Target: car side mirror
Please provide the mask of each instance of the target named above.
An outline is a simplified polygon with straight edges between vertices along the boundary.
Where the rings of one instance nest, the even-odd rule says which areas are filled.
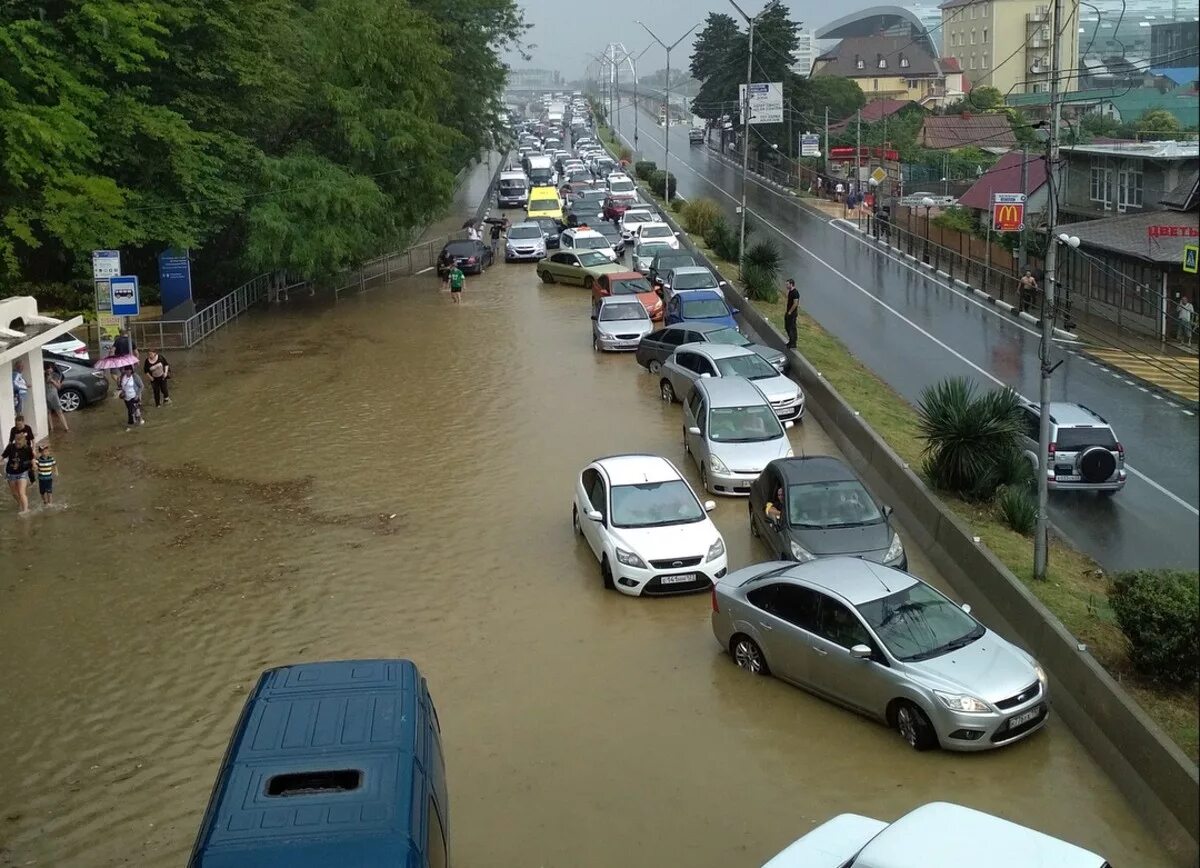
[[[736,308],[731,308],[731,313],[732,315],[736,315],[740,313],[740,309]]]
[[[716,507],[715,501],[711,500],[706,500],[703,505],[706,512],[712,512]]]
[[[711,378],[712,374],[708,372],[702,372],[700,375],[701,378]]]
[[[869,660],[872,656],[872,651],[870,647],[861,643],[850,648],[849,653],[852,658],[862,660]]]
[[[592,314],[591,316],[591,320],[596,321],[598,320],[598,316],[596,314]]]
[[[794,421],[789,420],[789,421],[784,422],[784,427],[789,430],[794,427]]]
[[[962,609],[965,613],[970,614],[972,610],[970,604],[964,602],[961,606]]]
[[[579,262],[573,262],[571,263],[573,267],[581,267]]]
[[[593,509],[589,509],[585,511],[585,516],[590,520],[596,522],[603,522],[604,518],[602,513],[600,511]]]
[[[696,436],[700,436],[702,432],[698,426],[690,426],[687,430],[689,434]]]
[[[895,510],[889,505],[885,505],[882,510],[885,517],[889,517],[889,519]]]

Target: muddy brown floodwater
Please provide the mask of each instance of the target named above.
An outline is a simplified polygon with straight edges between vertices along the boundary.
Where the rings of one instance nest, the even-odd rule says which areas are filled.
[[[448,765],[453,856],[459,868],[754,867],[836,812],[852,811],[889,819],[931,799],[948,799],[1002,815],[1102,852],[1118,867],[1155,868],[1172,864],[1060,720],[1018,746],[981,755],[916,754],[887,730],[776,681],[746,677],[713,642],[707,595],[642,601],[603,591],[595,560],[571,535],[572,476],[595,455],[641,449],[668,455],[696,481],[681,449],[680,410],[658,401],[653,380],[628,357],[596,357],[590,348],[587,296],[582,290],[538,285],[532,266],[499,265],[483,279],[469,278],[463,306],[453,308],[431,274],[335,304],[319,296],[248,316],[197,352],[172,354],[176,402],[128,433],[117,401],[76,415],[58,446],[62,508],[22,518],[0,511],[0,769],[0,865],[175,867],[184,863],[233,724],[261,669],[302,660],[383,656],[412,657],[427,675],[443,726]],[[722,500],[715,514],[735,567],[767,558],[747,532],[744,501]],[[831,448],[811,420],[790,433],[809,452]],[[943,585],[918,551],[911,568]]]

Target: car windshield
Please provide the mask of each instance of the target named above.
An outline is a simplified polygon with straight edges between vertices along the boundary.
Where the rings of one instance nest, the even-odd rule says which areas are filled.
[[[609,263],[608,259],[604,254],[592,251],[585,251],[578,254],[578,258],[581,264],[586,267],[590,267]]]
[[[707,436],[711,441],[727,443],[757,442],[775,439],[783,435],[783,430],[774,412],[768,405],[742,407],[714,408],[710,411]]]
[[[746,355],[717,359],[716,364],[722,376],[738,376],[752,380],[770,378],[779,376],[777,371],[756,354],[748,354]]]
[[[610,321],[619,320],[623,321],[634,320],[643,320],[648,318],[645,308],[639,303],[635,304],[624,303],[620,304],[607,304],[603,306],[599,317],[601,321]]]
[[[535,185],[548,185],[553,177],[553,171],[550,169],[534,169],[529,172],[530,181]]]
[[[624,278],[626,279],[615,280],[610,283],[610,290],[612,295],[635,295],[641,293],[646,293],[651,291],[650,286],[647,280],[643,278]]]
[[[908,588],[883,598],[859,605],[857,609],[892,655],[902,661],[916,661],[930,659],[966,646],[984,635],[985,628],[955,604],[928,585],[918,582]]]
[[[454,256],[469,256],[474,255],[477,251],[476,243],[473,241],[458,241],[449,243],[445,248],[447,253]]]
[[[694,259],[690,254],[676,253],[671,253],[673,254],[660,256],[657,262],[656,268],[660,271],[664,271],[685,266],[693,266],[697,264]]]
[[[609,187],[611,191],[615,193],[626,192],[633,192],[635,189],[635,184],[631,181],[616,181],[610,183]]]
[[[537,221],[544,234],[557,235],[561,232],[561,228],[557,222],[549,218],[544,218]]]
[[[539,226],[516,226],[508,230],[508,237],[511,239],[528,239],[541,238],[543,233]]]
[[[705,333],[707,341],[719,344],[735,346],[748,346],[751,342],[743,335],[735,329],[727,327],[723,327]]]
[[[858,480],[843,480],[788,486],[788,501],[790,521],[793,526],[815,528],[840,528],[862,526],[880,523],[885,519],[875,503]]]
[[[652,221],[651,215],[645,212],[631,211],[627,211],[624,216],[623,221],[626,226],[631,226],[635,224]]]
[[[647,259],[653,259],[662,249],[669,249],[666,244],[658,243],[649,243],[639,245],[637,249],[637,254],[638,258]]]
[[[701,272],[674,274],[672,282],[672,288],[679,290],[687,289],[716,288],[718,284],[711,272]]]
[[[610,247],[608,240],[602,236],[596,237],[594,236],[576,237],[574,245],[577,249],[592,250],[598,250]]]
[[[500,185],[501,190],[516,191],[524,190],[526,186],[524,181],[518,180],[501,180]]]
[[[657,527],[701,521],[705,516],[704,511],[689,487],[681,479],[663,482],[613,486],[611,523],[616,527],[631,528]]]
[[[682,313],[685,318],[693,319],[725,317],[729,315],[728,309],[723,301],[714,298],[687,300],[682,302]]]
[[[641,237],[646,238],[668,238],[674,236],[669,226],[645,226],[641,231]]]

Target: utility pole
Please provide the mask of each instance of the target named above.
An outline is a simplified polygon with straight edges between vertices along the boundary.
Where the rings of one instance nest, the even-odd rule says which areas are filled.
[[[733,0],[729,1],[748,23],[748,50],[746,88],[742,108],[742,124],[743,146],[739,244],[739,264],[744,257],[746,228],[748,162],[750,131],[750,93],[753,76],[754,33],[756,24],[761,17],[777,6],[780,0],[770,0],[758,15],[750,17]]]
[[[823,160],[823,170],[826,175],[828,174],[829,150],[829,109],[826,105],[824,113],[824,137]]]
[[[1054,0],[1053,22],[1051,27],[1052,45],[1049,100],[1051,116],[1047,166],[1049,189],[1047,212],[1047,251],[1045,265],[1040,351],[1041,372],[1040,391],[1039,452],[1037,494],[1038,511],[1035,534],[1034,577],[1040,581],[1046,578],[1048,554],[1048,476],[1050,469],[1050,422],[1051,376],[1057,365],[1050,362],[1055,321],[1056,269],[1058,240],[1055,234],[1057,215],[1057,192],[1053,183],[1053,173],[1059,161],[1059,135],[1061,120],[1061,101],[1059,75],[1061,62],[1060,24],[1062,16],[1062,0]]]
[[[695,24],[677,40],[669,46],[665,43],[643,22],[638,19],[637,23],[665,50],[666,62],[665,103],[666,108],[664,138],[664,172],[667,177],[665,184],[665,196],[666,204],[670,206],[672,195],[669,166],[670,148],[669,150],[671,119],[670,94],[670,76],[671,70],[670,61],[671,51],[677,46],[699,26],[699,21]]]
[[[853,188],[855,195],[861,196],[861,179],[862,175],[861,170],[861,108],[857,112],[856,132],[855,175],[855,180]],[[856,209],[857,213],[856,219],[861,220],[861,209]]]
[[[1028,176],[1029,154],[1027,147],[1022,147],[1021,177],[1021,191],[1025,200],[1026,215],[1028,213]],[[1018,266],[1018,273],[1023,276],[1027,264],[1026,232],[1023,228],[1019,233]]]
[[[634,140],[633,138],[635,159],[638,155],[639,127],[639,122],[640,106],[638,92],[639,77],[636,70],[636,62],[653,46],[647,46],[637,57],[630,60],[632,74],[634,81]]]

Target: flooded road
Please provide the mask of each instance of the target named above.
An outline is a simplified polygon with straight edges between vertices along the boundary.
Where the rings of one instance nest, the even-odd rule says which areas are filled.
[[[658,401],[654,381],[628,357],[596,357],[591,350],[587,297],[581,289],[539,286],[531,266],[499,265],[483,278],[468,278],[464,304],[453,308],[431,274],[334,304],[318,297],[244,318],[200,351],[173,355],[175,406],[149,413],[145,427],[126,433],[118,402],[76,415],[58,448],[62,509],[21,519],[0,512],[0,724],[0,764],[9,773],[0,798],[0,866],[176,866],[184,863],[244,695],[264,667],[328,658],[396,656],[413,658],[426,674],[442,723],[448,764],[452,851],[459,868],[755,867],[814,825],[844,810],[890,819],[930,799],[952,800],[1023,822],[1104,853],[1115,865],[1155,868],[1172,864],[1059,720],[1030,741],[985,755],[916,754],[889,731],[775,681],[746,677],[713,642],[707,595],[641,601],[603,590],[596,562],[570,532],[573,475],[596,455],[635,450],[666,454],[697,483],[680,443],[680,410]],[[722,499],[715,514],[734,568],[766,558],[749,536],[744,501]],[[789,433],[808,453],[832,449],[812,420]],[[938,583],[920,552],[912,551],[910,568]]]

